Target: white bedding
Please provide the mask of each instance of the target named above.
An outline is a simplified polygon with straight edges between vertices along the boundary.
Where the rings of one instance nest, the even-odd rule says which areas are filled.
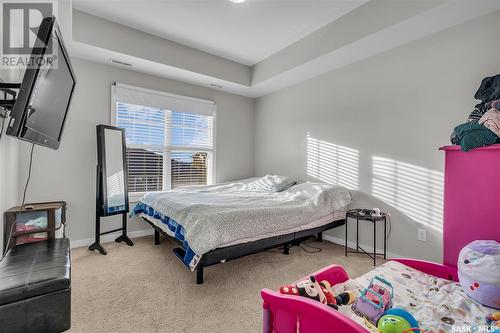
[[[283,232],[270,233],[265,235],[245,237],[246,238],[239,239],[232,242],[220,245],[219,248],[245,243],[256,241],[261,239],[266,238],[283,235],[300,231],[305,230],[316,228],[329,223],[340,220],[345,219],[347,211],[347,209],[335,211],[328,215],[324,217],[306,224],[302,226],[290,229]],[[167,234],[175,238],[175,234],[160,220],[143,213],[140,215],[147,220],[152,223],[157,227],[161,229]]]
[[[296,230],[307,229],[309,223],[323,219],[336,211],[345,210],[351,201],[351,196],[348,190],[340,186],[334,185],[314,183],[301,183],[290,187],[282,192],[274,193],[248,190],[248,184],[257,178],[243,180],[216,185],[178,189],[170,191],[146,193],[139,201],[179,223],[185,229],[185,238],[194,252],[198,255],[202,255],[216,248],[247,239],[259,239],[283,233],[290,230]],[[323,224],[331,222],[325,220]]]

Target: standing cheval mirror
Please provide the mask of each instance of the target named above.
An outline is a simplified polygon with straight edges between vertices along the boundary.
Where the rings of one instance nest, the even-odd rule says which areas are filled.
[[[96,227],[95,242],[89,246],[89,250],[98,250],[101,254],[106,255],[106,251],[100,242],[100,236],[111,233],[121,231],[121,235],[114,242],[123,242],[132,247],[133,243],[127,235],[127,216],[129,209],[129,204],[127,184],[128,176],[126,162],[125,131],[124,129],[106,125],[97,125],[97,149],[98,161],[96,171]],[[122,227],[120,228],[101,232],[101,217],[112,216],[122,214]]]

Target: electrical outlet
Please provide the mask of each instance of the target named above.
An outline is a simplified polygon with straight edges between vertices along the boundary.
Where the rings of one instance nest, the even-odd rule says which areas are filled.
[[[426,230],[424,229],[418,229],[418,240],[424,242],[426,242]]]

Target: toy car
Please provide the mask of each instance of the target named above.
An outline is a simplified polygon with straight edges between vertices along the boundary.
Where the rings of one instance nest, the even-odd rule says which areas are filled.
[[[384,312],[392,307],[393,288],[390,282],[379,276],[374,276],[370,282],[369,286],[363,290],[360,296],[352,306],[352,310],[358,315],[364,317],[374,324],[376,324],[378,320],[384,313]]]

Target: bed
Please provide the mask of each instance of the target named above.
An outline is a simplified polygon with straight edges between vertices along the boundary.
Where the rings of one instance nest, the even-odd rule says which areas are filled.
[[[283,245],[286,255],[290,246],[313,235],[321,239],[322,232],[345,224],[345,214],[351,201],[351,195],[348,190],[341,186],[307,182],[298,183],[279,192],[265,191],[251,186],[260,179],[251,178],[243,180],[215,185],[184,188],[169,191],[148,193],[141,198],[133,210],[133,214],[138,215],[155,229],[155,244],[159,244],[161,234],[174,240],[180,246],[173,251],[182,262],[192,270],[196,270],[196,284],[203,284],[203,268],[215,264]]]
[[[497,301],[483,304],[498,304],[499,295],[493,285],[500,275],[500,263],[495,255],[499,252],[490,251],[491,245],[478,251],[477,245],[471,246],[472,242],[481,240],[481,244],[500,241],[497,215],[483,215],[484,211],[468,211],[472,203],[481,206],[483,196],[487,198],[486,203],[497,202],[499,197],[498,186],[487,177],[476,177],[477,168],[470,168],[480,163],[483,170],[498,170],[499,164],[498,155],[477,156],[479,149],[471,152],[460,153],[451,160],[448,155],[445,164],[445,180],[443,244],[443,264],[408,258],[394,259],[356,279],[350,279],[343,267],[336,265],[329,266],[311,274],[315,276],[317,281],[327,280],[334,286],[333,293],[354,289],[359,294],[360,288],[367,288],[369,279],[376,275],[383,276],[394,285],[393,306],[402,308],[411,313],[417,320],[422,332],[444,333],[449,332],[500,332],[500,310],[478,303],[479,296],[486,291],[490,294],[489,301]],[[365,333],[376,330],[362,318],[356,315],[348,305],[340,306],[338,311],[313,299],[292,295],[285,295],[271,289],[261,289],[261,295],[263,302],[263,333],[327,333]],[[471,191],[467,185],[474,181],[481,185],[481,190]],[[460,212],[466,212],[466,218],[454,218],[460,216]],[[483,268],[482,262],[488,263],[492,266]],[[457,182],[461,186],[449,187]],[[493,260],[481,260],[487,256]],[[459,274],[463,283],[459,284]],[[304,281],[308,276],[297,281]],[[475,293],[474,299],[469,296]],[[459,252],[465,255],[460,257]],[[472,275],[477,277],[471,280]]]
[[[336,294],[348,290],[353,290],[359,293],[375,275],[381,276],[390,281],[394,288],[394,302],[393,306],[403,308],[412,313],[426,332],[460,332],[470,326],[485,329],[486,325],[486,317],[497,310],[482,305],[467,296],[459,283],[456,268],[439,264],[413,259],[393,259],[356,279],[350,279],[342,266],[332,265],[314,273],[318,281],[326,279],[335,283],[333,290]],[[354,313],[350,306],[340,306],[337,311],[314,300],[302,297],[286,295],[264,288],[261,293],[264,313],[263,328],[263,333],[280,332],[344,332],[357,333],[378,332],[375,326]]]
[[[498,309],[482,305],[467,295],[472,288],[484,288],[484,286],[466,284],[460,286],[457,265],[443,264],[408,258],[396,258],[356,279],[350,279],[343,267],[336,265],[332,265],[311,274],[315,276],[317,281],[328,280],[333,286],[333,293],[337,294],[347,290],[354,290],[358,296],[361,289],[367,287],[370,279],[377,275],[391,282],[394,287],[393,307],[399,307],[411,313],[417,320],[422,332],[430,333],[461,332],[500,332],[500,327],[494,330],[486,317],[494,313],[499,316]],[[317,301],[304,297],[283,294],[269,289],[261,289],[261,295],[263,302],[263,333],[289,333],[293,332],[310,333],[357,333],[378,332],[368,321],[353,313],[351,305],[340,306],[338,311]],[[457,263],[457,252],[445,250],[453,243],[453,248],[465,248],[471,240],[492,240],[500,242],[500,236],[497,232],[485,233],[484,230],[494,230],[491,224],[498,221],[480,219],[466,223],[459,219],[447,220],[447,227],[443,231],[444,250],[442,259],[446,263]],[[467,239],[453,237],[458,228],[462,234],[467,234]],[[492,265],[491,274],[500,274],[499,265]],[[489,223],[481,228],[477,228],[477,223]],[[469,265],[469,259],[460,262]],[[305,277],[297,281],[304,281]]]
[[[454,327],[462,327],[485,324],[486,316],[496,310],[481,305],[467,296],[460,284],[453,279],[454,274],[450,274],[446,279],[424,272],[412,266],[411,262],[406,261],[391,260],[358,278],[348,280],[336,286],[333,290],[338,293],[344,290],[355,290],[360,293],[369,283],[374,276],[381,276],[392,282],[394,289],[394,306],[408,310],[418,321],[425,324],[423,328],[438,332],[447,332]],[[370,331],[377,332],[372,325],[363,320],[353,312],[352,307],[339,307],[339,311]]]

